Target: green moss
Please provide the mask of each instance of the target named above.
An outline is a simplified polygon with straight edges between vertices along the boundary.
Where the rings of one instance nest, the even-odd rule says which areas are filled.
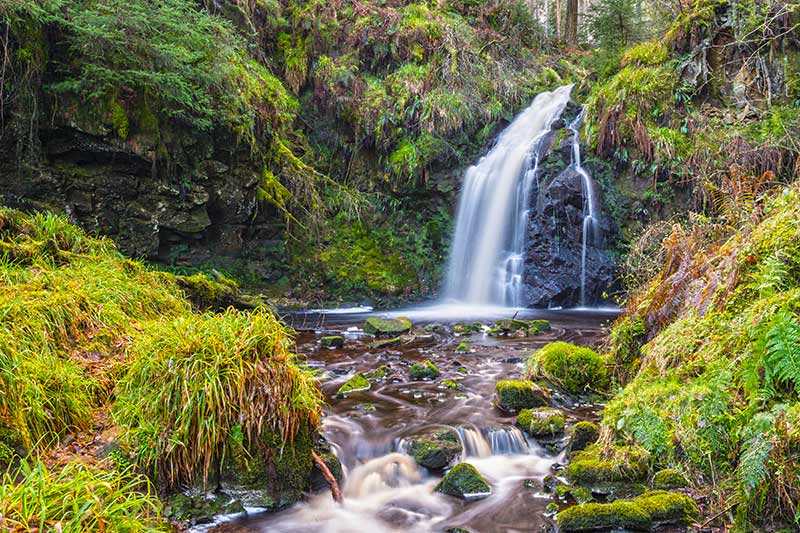
[[[645,326],[642,318],[628,317],[622,317],[615,324],[610,334],[611,346],[609,357],[613,362],[615,375],[620,382],[625,383],[638,366],[641,347],[645,340]]]
[[[411,321],[406,318],[386,319],[375,317],[370,317],[365,322],[363,328],[365,332],[371,334],[379,336],[394,336],[406,333],[411,329],[412,325]]]
[[[386,365],[381,365],[381,366],[368,372],[364,373],[364,375],[368,380],[373,381],[377,381],[385,379],[390,375],[390,368]]]
[[[652,485],[654,489],[667,490],[688,487],[688,482],[684,475],[674,469],[668,468],[656,472],[652,481]]]
[[[370,389],[371,385],[368,379],[362,373],[357,373],[338,388],[337,395],[341,396],[345,396],[350,393],[362,391]]]
[[[684,494],[674,492],[658,491],[649,491],[632,500],[648,513],[653,522],[664,523],[677,523],[688,525],[694,522],[699,516],[699,511],[697,505],[692,498]]]
[[[571,482],[579,484],[588,485],[599,483],[634,482],[643,480],[647,477],[649,455],[643,448],[629,446],[614,446],[607,450],[602,449],[599,445],[592,445],[574,455],[566,469],[566,475]]]
[[[574,506],[558,513],[556,519],[560,529],[564,531],[584,531],[597,529],[626,528],[636,530],[650,530],[651,520],[647,512],[633,502],[625,500],[619,500],[608,504],[590,503]]]
[[[452,390],[461,390],[462,386],[459,382],[452,379],[444,379],[446,380],[442,380],[441,385],[447,389]]]
[[[546,345],[531,356],[528,362],[529,373],[533,376],[541,377],[561,387],[566,391],[576,395],[588,391],[604,391],[609,387],[608,374],[604,359],[591,349],[564,342],[558,341]]]
[[[164,516],[171,520],[190,525],[208,522],[218,515],[225,514],[239,513],[245,510],[240,501],[236,500],[225,494],[214,494],[214,498],[209,498],[204,494],[193,496],[177,493],[167,499],[164,509]]]
[[[666,45],[663,41],[649,41],[637,44],[627,49],[623,54],[621,61],[621,66],[624,67],[629,65],[644,66],[656,66],[662,64],[668,60],[669,56],[669,51]]]
[[[516,421],[516,425],[532,436],[537,437],[551,437],[559,434],[563,432],[566,420],[564,414],[557,409],[547,408],[538,408],[534,409],[524,409],[519,412]]]
[[[439,376],[440,372],[437,366],[431,360],[425,360],[422,362],[412,364],[409,371],[410,378],[413,380],[432,380]]]
[[[575,452],[583,450],[588,446],[595,443],[599,437],[599,428],[597,424],[587,421],[580,421],[573,426],[569,443],[569,449],[571,452]]]
[[[467,341],[461,341],[458,345],[455,350],[456,353],[469,353],[471,349],[471,344]]]
[[[447,472],[442,480],[434,490],[445,494],[467,500],[477,499],[486,497],[491,494],[491,487],[476,468],[472,465],[468,463],[459,463]]]
[[[497,405],[502,409],[509,412],[515,412],[524,409],[544,406],[548,404],[550,397],[547,390],[528,380],[500,380],[496,384]]]
[[[252,307],[253,303],[246,300],[239,291],[238,285],[232,280],[221,275],[214,279],[203,273],[198,273],[190,276],[175,275],[176,284],[185,292],[187,297],[198,311],[212,310],[223,311],[229,307],[246,308]]]
[[[395,338],[382,339],[378,339],[368,345],[370,349],[378,350],[398,345],[402,343],[402,337],[393,337]]]
[[[321,337],[320,341],[321,347],[333,349],[336,348],[340,348],[344,346],[344,337],[337,335],[333,335],[331,336],[325,336]]]
[[[413,439],[410,446],[409,451],[412,456],[419,465],[432,470],[440,470],[446,467],[457,457],[462,453],[462,448],[458,438],[452,431],[444,431],[434,434]]]
[[[127,139],[129,132],[129,121],[127,113],[125,109],[116,98],[112,98],[109,104],[110,118],[111,125],[114,131],[119,138],[123,140]]]

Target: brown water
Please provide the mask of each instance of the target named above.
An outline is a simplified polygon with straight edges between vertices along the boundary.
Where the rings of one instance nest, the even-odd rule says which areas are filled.
[[[319,346],[320,333],[343,332],[364,318],[338,317],[335,324],[299,334],[298,352],[306,355],[309,363],[322,371],[321,385],[329,401],[322,428],[345,468],[344,504],[336,504],[328,492],[308,496],[307,500],[281,512],[250,517],[219,527],[219,531],[322,532],[358,532],[439,531],[458,526],[481,532],[540,531],[552,524],[544,509],[551,500],[541,484],[545,475],[557,470],[564,454],[547,449],[513,427],[514,419],[493,406],[495,381],[523,375],[525,358],[536,348],[555,339],[593,345],[601,342],[609,315],[561,313],[550,317],[553,330],[535,337],[498,339],[479,334],[463,337],[420,333],[412,343],[375,351],[368,346],[372,339],[352,331],[343,349],[324,349]],[[493,494],[487,498],[467,503],[432,491],[440,477],[420,467],[404,451],[405,438],[439,427],[456,428],[466,451],[462,459],[473,464],[493,484]],[[367,391],[355,393],[346,398],[335,398],[335,391],[356,371],[368,371],[387,364],[390,376]],[[435,362],[443,374],[434,381],[410,381],[407,370],[413,362],[428,358]],[[564,409],[572,420],[591,418],[595,412],[592,406],[570,405]],[[473,345],[470,354],[455,353],[456,345],[465,338]],[[460,390],[449,390],[440,383],[446,378],[459,382]]]

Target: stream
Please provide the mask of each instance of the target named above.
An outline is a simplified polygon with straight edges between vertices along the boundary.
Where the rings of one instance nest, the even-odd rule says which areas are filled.
[[[524,313],[525,318],[545,318],[551,321],[552,330],[529,338],[493,338],[481,332],[460,337],[436,327],[423,328],[419,318],[432,316],[424,310],[406,313],[414,317],[416,338],[410,343],[382,349],[370,349],[372,337],[364,335],[358,327],[368,314],[358,313],[293,315],[289,321],[298,330],[297,349],[321,374],[321,386],[328,400],[322,430],[344,467],[343,504],[334,502],[329,492],[320,492],[281,512],[251,516],[217,527],[218,532],[356,532],[441,531],[459,526],[474,531],[537,531],[551,523],[544,510],[552,500],[543,487],[543,477],[556,471],[564,458],[560,443],[549,443],[549,447],[527,437],[513,425],[515,419],[493,406],[495,382],[500,379],[519,377],[524,374],[524,362],[532,351],[550,341],[563,340],[590,345],[599,343],[614,312],[595,310]],[[433,491],[441,476],[420,467],[406,453],[408,438],[443,426],[456,429],[465,451],[461,459],[474,465],[491,483],[493,493],[487,498],[469,503]],[[366,372],[384,365],[391,369],[386,378],[372,385],[372,389],[337,398],[336,390],[355,372]],[[407,370],[412,363],[428,358],[438,366],[442,374],[434,381],[411,381]],[[555,402],[565,409],[570,422],[596,417],[596,406],[569,404],[567,399],[555,397]],[[347,340],[341,349],[321,348],[319,337],[335,333],[344,335]],[[469,353],[456,353],[456,346],[465,339],[472,345]],[[459,383],[458,391],[446,387],[442,382],[449,379]]]

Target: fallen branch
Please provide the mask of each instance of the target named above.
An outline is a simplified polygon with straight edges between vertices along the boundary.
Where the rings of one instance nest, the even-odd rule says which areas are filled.
[[[329,485],[333,499],[338,503],[342,503],[343,497],[338,482],[324,461],[316,452],[312,450],[313,459],[316,465],[320,470],[323,476]]]

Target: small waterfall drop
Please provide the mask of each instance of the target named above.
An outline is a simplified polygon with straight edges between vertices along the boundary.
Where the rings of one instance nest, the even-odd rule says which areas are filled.
[[[572,89],[572,85],[539,94],[528,108],[518,115],[500,135],[494,147],[466,172],[457,212],[456,225],[444,290],[444,298],[472,305],[489,305],[515,307],[522,306],[522,279],[524,264],[525,239],[528,220],[529,192],[536,176],[544,138],[567,105]]]
[[[587,306],[586,295],[586,272],[587,250],[589,245],[596,245],[599,239],[599,230],[596,216],[598,212],[597,199],[592,178],[582,166],[581,161],[579,128],[584,115],[585,109],[583,109],[568,127],[572,134],[572,166],[582,179],[584,198],[584,216],[582,230],[581,267],[580,280],[580,306]]]
[[[457,431],[464,451],[464,457],[486,458],[495,455],[506,455],[525,454],[529,453],[529,445],[524,435],[518,428],[510,427],[489,428],[483,431],[469,427],[458,427]]]

